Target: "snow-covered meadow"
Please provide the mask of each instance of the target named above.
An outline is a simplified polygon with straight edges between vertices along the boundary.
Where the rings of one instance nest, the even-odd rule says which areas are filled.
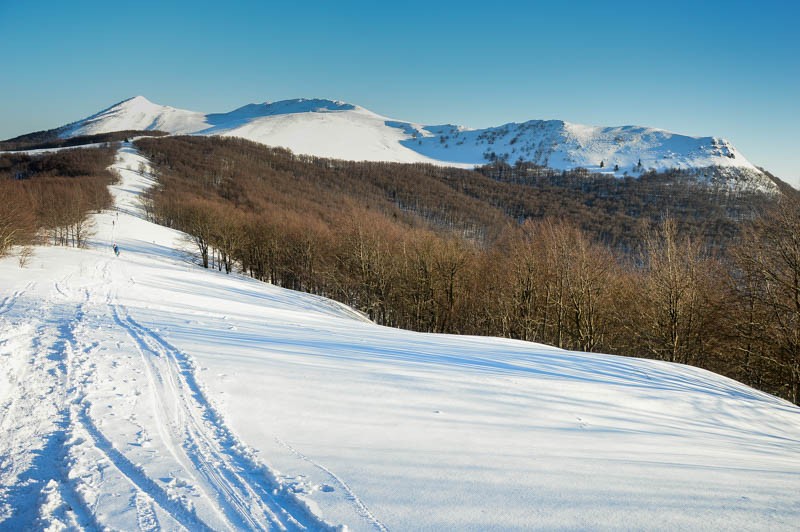
[[[142,158],[126,145],[116,165],[123,179],[113,190],[118,208],[94,217],[96,235],[90,249],[37,248],[25,268],[12,256],[0,261],[0,529],[281,529],[423,530],[600,529],[724,529],[795,530],[800,519],[800,408],[701,369],[654,361],[569,352],[542,345],[499,339],[423,334],[379,327],[338,303],[196,266],[180,234],[144,221],[137,202],[138,192],[152,183],[137,171]],[[119,258],[110,250],[113,241],[122,248]]]

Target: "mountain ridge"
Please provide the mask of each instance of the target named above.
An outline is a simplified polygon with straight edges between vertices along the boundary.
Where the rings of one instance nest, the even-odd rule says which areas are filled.
[[[339,100],[320,98],[303,98],[248,104],[224,113],[204,113],[154,103],[140,95],[119,102],[97,113],[54,130],[62,138],[124,130],[157,130],[175,134],[237,136],[272,146],[286,147],[296,153],[338,159],[430,164],[469,167],[500,161],[509,163],[526,162],[559,170],[586,168],[589,172],[637,177],[648,171],[662,172],[677,169],[694,173],[699,181],[723,182],[731,188],[749,188],[774,193],[778,189],[767,174],[751,163],[726,139],[715,136],[689,136],[659,128],[633,125],[615,126],[591,126],[556,119],[513,122],[487,128],[475,129],[453,124],[427,125],[382,116],[363,107]]]

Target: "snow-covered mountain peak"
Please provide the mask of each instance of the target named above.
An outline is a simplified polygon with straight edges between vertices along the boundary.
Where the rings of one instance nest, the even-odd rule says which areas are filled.
[[[170,107],[154,103],[143,96],[138,95],[115,104],[86,119],[88,121],[97,121],[104,118],[117,117],[123,115],[155,115],[163,112],[168,109],[174,109]]]
[[[152,102],[143,96],[136,96],[117,103],[77,123],[86,122],[97,122],[101,120],[106,120],[124,114],[132,115],[135,114],[154,114],[161,111],[167,107]]]
[[[158,130],[178,134],[189,134],[208,127],[206,117],[203,113],[179,109],[154,103],[143,96],[136,96],[120,102],[94,115],[64,127],[60,135],[62,138],[127,130]]]
[[[474,129],[452,124],[424,125],[388,118],[356,105],[333,99],[303,98],[249,104],[229,112],[206,114],[156,104],[141,96],[136,96],[62,129],[63,137],[132,129],[165,131],[169,133],[236,136],[273,146],[285,147],[297,153],[341,159],[435,164],[470,167],[500,160],[510,163],[527,162],[560,170],[579,168],[619,176],[638,176],[651,170],[660,172],[679,169],[732,188],[777,191],[776,185],[726,140],[717,136],[697,137],[679,134],[656,128],[631,125],[610,127],[585,125],[553,119],[516,122],[483,129]]]
[[[138,95],[131,98],[122,101],[112,107],[112,108],[116,107],[135,108],[135,107],[152,106],[162,107],[161,105],[155,104],[142,95]]]

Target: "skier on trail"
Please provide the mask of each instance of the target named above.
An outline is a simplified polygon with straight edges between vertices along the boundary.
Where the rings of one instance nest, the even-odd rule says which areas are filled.
[[[114,252],[116,256],[119,256],[119,249],[116,243],[114,243],[112,247]]]

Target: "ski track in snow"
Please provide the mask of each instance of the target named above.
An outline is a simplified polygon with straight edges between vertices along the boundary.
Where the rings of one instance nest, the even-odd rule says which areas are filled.
[[[158,404],[177,406],[172,413],[166,410],[161,414],[167,417],[159,424],[171,428],[172,449],[183,449],[186,458],[191,461],[195,471],[210,487],[229,524],[235,528],[260,529],[275,527],[282,529],[326,528],[324,524],[312,516],[298,504],[292,511],[288,508],[288,495],[279,500],[280,489],[276,480],[268,478],[263,467],[255,464],[239,450],[242,446],[225,426],[223,421],[207,400],[194,377],[191,362],[156,333],[134,320],[122,306],[115,305],[110,309],[115,322],[126,331],[136,344],[146,365],[151,389],[156,390]]]
[[[120,304],[112,287],[114,274],[132,281],[120,262],[105,258],[95,264],[95,284],[78,287],[72,273],[53,281],[41,304],[17,305],[36,286],[33,281],[0,300],[0,338],[9,385],[0,389],[0,430],[5,435],[0,453],[0,530],[53,529],[108,529],[98,513],[134,512],[136,526],[142,530],[185,528],[189,530],[239,529],[320,530],[333,529],[284,487],[230,430],[209,402],[196,379],[191,359],[155,332],[134,319],[127,308]],[[164,458],[175,475],[167,481],[120,442],[120,429],[102,408],[96,381],[106,378],[95,371],[110,343],[120,346],[119,331],[131,341],[140,355],[140,365],[127,368],[131,374],[145,373],[155,427],[137,424],[137,412],[131,414],[127,421],[149,437],[159,437],[170,456]],[[100,318],[110,315],[117,326],[117,335],[96,335],[96,331],[109,324]],[[109,483],[121,491],[122,504],[102,492]],[[110,367],[126,362],[114,359]]]
[[[85,408],[80,411],[79,421],[89,434],[94,442],[94,448],[100,451],[110,462],[121,475],[138,489],[135,495],[135,504],[138,522],[151,522],[154,516],[153,506],[149,504],[151,500],[169,512],[172,517],[188,530],[213,530],[199,520],[192,510],[188,508],[179,500],[165,491],[138,466],[126,458],[123,453],[116,449],[113,443],[106,438],[102,432],[94,423]]]
[[[140,530],[182,529],[191,530],[338,530],[314,514],[306,503],[295,496],[230,430],[205,395],[194,374],[194,365],[189,355],[170,345],[157,331],[137,321],[118,300],[114,281],[133,283],[122,262],[104,258],[95,264],[94,284],[76,281],[74,272],[52,282],[42,304],[34,295],[26,302],[25,295],[38,287],[34,281],[0,299],[0,353],[9,386],[0,387],[0,430],[4,435],[0,456],[0,530],[57,529],[102,530],[133,522]],[[111,377],[97,372],[99,364],[111,369],[121,368],[131,379],[143,374],[147,381],[137,387],[134,397],[122,393],[110,394],[118,404],[102,401],[116,388]],[[159,439],[167,453],[152,451],[153,463],[142,462],[144,445],[124,444],[125,434],[136,429],[139,444]],[[139,354],[138,360],[117,354],[127,339]],[[131,515],[127,521],[104,521],[115,513]],[[119,493],[104,493],[109,484]],[[96,332],[111,328],[105,335]]]
[[[58,498],[66,503],[71,522],[82,528],[104,528],[93,523],[94,506],[80,496],[87,488],[69,473],[69,456],[72,447],[89,446],[103,457],[97,463],[107,465],[134,487],[133,504],[141,530],[155,530],[160,528],[154,505],[164,510],[183,527],[189,530],[212,530],[220,527],[207,525],[185,500],[161,486],[139,465],[131,461],[101,429],[91,415],[92,403],[86,400],[81,382],[91,381],[91,364],[86,363],[97,350],[98,344],[79,340],[80,331],[86,328],[86,307],[95,295],[86,291],[77,305],[67,303],[76,293],[65,278],[53,283],[47,317],[36,325],[31,334],[30,347],[22,355],[33,355],[11,395],[16,399],[4,406],[0,426],[11,442],[3,452],[0,470],[3,485],[8,487],[2,494],[5,520],[0,521],[0,529],[19,529],[39,528],[48,522],[42,518],[42,508],[50,499],[54,480]],[[206,484],[211,498],[225,516],[225,526],[234,529],[324,529],[329,527],[284,493],[274,478],[270,479],[266,470],[237,449],[243,445],[224,427],[223,421],[208,403],[193,376],[190,361],[155,333],[135,321],[123,307],[111,301],[109,305],[115,321],[138,346],[159,406],[176,405],[173,417],[158,420],[171,429],[165,437],[174,454],[183,456],[178,465],[188,467],[190,475]],[[3,314],[7,314],[24,291],[18,291],[2,301]],[[7,332],[15,330],[16,322],[4,328],[3,342],[10,340]],[[18,321],[36,323],[35,316],[28,314]],[[86,433],[88,439],[71,437],[78,432]]]

